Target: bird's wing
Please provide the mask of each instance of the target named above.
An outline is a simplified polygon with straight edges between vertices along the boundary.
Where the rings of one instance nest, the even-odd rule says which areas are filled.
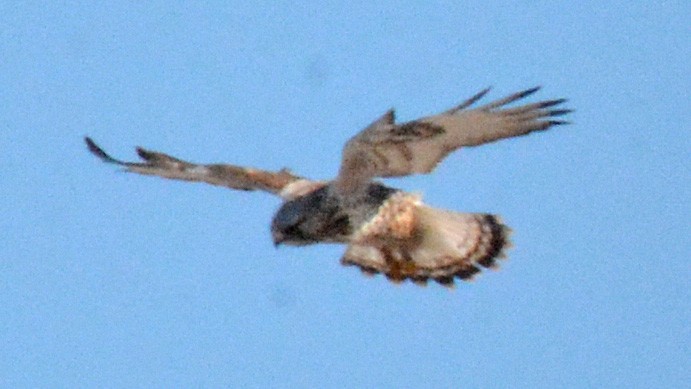
[[[341,261],[346,266],[354,265],[358,267],[366,274],[371,275],[381,273],[394,282],[399,282],[409,279],[417,283],[426,284],[428,280],[432,279],[446,286],[452,286],[455,278],[469,280],[483,268],[497,268],[500,260],[505,257],[505,250],[511,246],[509,239],[510,230],[497,215],[470,213],[458,213],[430,207],[422,204],[418,195],[399,192],[390,197],[379,209],[377,214],[355,232],[350,240],[347,250]]]
[[[565,99],[547,100],[515,107],[505,107],[538,91],[539,87],[535,87],[475,108],[470,108],[488,92],[489,88],[478,93],[457,106],[438,114],[403,123],[396,124],[394,111],[390,110],[348,141],[344,148],[340,170],[335,183],[336,189],[344,194],[352,193],[364,187],[373,177],[391,177],[430,172],[449,153],[463,146],[476,146],[506,138],[525,135],[534,131],[541,131],[569,122],[555,119],[572,111],[558,107]]]
[[[126,171],[146,175],[156,176],[171,179],[205,183],[244,191],[260,190],[275,194],[287,199],[293,198],[324,185],[324,183],[307,180],[292,174],[286,169],[275,172],[260,170],[252,168],[225,164],[195,164],[161,153],[139,148],[135,149],[143,162],[127,162],[113,158],[100,147],[90,137],[85,137],[85,141],[90,152],[105,162],[124,167]]]

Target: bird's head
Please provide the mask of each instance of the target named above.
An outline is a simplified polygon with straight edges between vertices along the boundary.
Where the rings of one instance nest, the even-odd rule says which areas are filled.
[[[271,229],[273,241],[276,246],[284,243],[290,245],[305,245],[322,242],[342,241],[350,232],[350,227],[348,217],[341,210],[336,199],[328,196],[328,189],[324,187],[298,198],[286,202],[279,208],[272,221]]]

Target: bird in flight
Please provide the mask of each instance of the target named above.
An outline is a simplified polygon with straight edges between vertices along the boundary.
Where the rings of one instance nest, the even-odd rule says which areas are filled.
[[[512,104],[538,91],[539,86],[475,107],[476,103],[490,91],[488,87],[460,104],[441,113],[402,123],[396,123],[393,109],[389,110],[348,141],[343,149],[340,169],[335,179],[328,181],[311,180],[294,174],[288,170],[268,171],[226,164],[195,164],[158,152],[137,148],[141,162],[127,162],[111,157],[89,137],[84,138],[89,151],[105,162],[121,166],[130,172],[173,179],[205,183],[244,191],[261,190],[279,196],[284,200],[271,222],[271,234],[275,245],[285,244],[298,246],[326,242],[347,244],[347,248],[341,260],[342,265],[356,266],[367,275],[382,273],[390,280],[397,283],[408,280],[424,286],[431,279],[447,287],[454,286],[454,279],[469,280],[483,268],[495,268],[509,246],[509,229],[497,215],[478,213],[462,213],[434,208],[423,203],[420,196],[389,187],[374,179],[430,173],[442,159],[455,150],[540,131],[568,123],[558,118],[572,111],[560,107],[566,99],[548,100],[516,106]]]

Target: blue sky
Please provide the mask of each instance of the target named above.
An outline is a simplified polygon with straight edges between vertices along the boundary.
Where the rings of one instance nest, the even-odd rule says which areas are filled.
[[[408,388],[503,387],[682,387],[691,382],[690,280],[691,152],[689,90],[690,6],[687,1],[465,2],[293,2],[261,4],[141,2],[100,5],[90,2],[5,2],[0,7],[0,232],[0,387],[347,387]],[[499,213],[514,230],[514,246],[500,272],[488,272],[450,292],[439,286],[392,285],[381,278],[368,279],[338,263],[344,247],[333,245],[274,249],[267,226],[280,201],[266,194],[241,192],[120,173],[87,154],[81,137],[89,134],[116,156],[131,159],[137,144],[198,162],[226,162],[275,170],[286,166],[303,175],[325,180],[337,172],[343,142],[391,106],[404,121],[445,109],[491,84],[493,98],[535,85],[545,86],[535,98],[568,97],[574,124],[531,136],[461,151],[448,157],[432,175],[386,180],[390,185],[423,193],[428,204],[452,210]]]

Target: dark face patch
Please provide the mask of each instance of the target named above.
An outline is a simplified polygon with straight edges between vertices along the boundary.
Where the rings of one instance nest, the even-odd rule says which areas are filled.
[[[337,200],[329,196],[326,186],[304,196],[285,203],[280,207],[273,219],[271,229],[275,244],[284,243],[298,245],[317,243],[323,241],[333,241],[339,237],[348,236],[351,232],[348,215],[343,212]]]
[[[375,213],[379,206],[396,190],[373,182],[367,189],[365,194],[358,203],[343,204],[335,197],[329,195],[328,186],[317,190],[306,195],[285,203],[280,207],[273,219],[271,229],[275,244],[285,243],[295,245],[303,245],[321,242],[345,242],[347,238],[353,231],[351,215],[360,214],[367,217]]]

